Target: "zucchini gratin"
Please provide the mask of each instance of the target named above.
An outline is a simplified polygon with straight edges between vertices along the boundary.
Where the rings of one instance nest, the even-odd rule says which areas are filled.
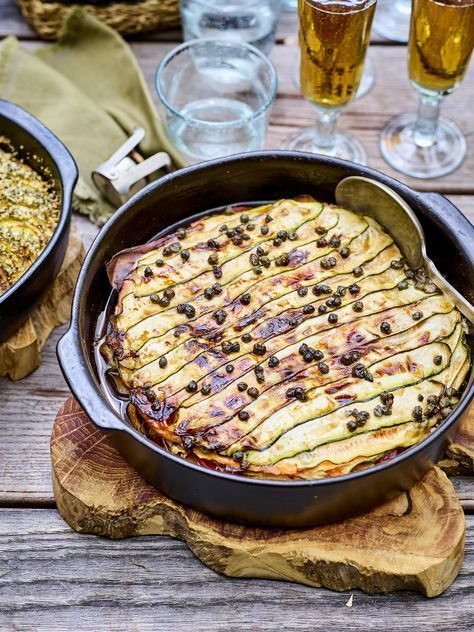
[[[7,138],[0,136],[0,295],[6,292],[27,270],[36,260],[50,240],[59,220],[60,208],[59,199],[53,191],[51,184],[18,156]]]
[[[267,478],[311,479],[344,474],[380,462],[423,440],[456,407],[471,362],[466,341],[467,327],[461,314],[421,270],[408,269],[391,237],[373,220],[341,208],[303,197],[251,208],[235,207],[197,219],[190,225],[147,244],[117,254],[108,265],[109,279],[119,294],[99,348],[108,368],[106,384],[114,383],[115,393],[125,399],[128,418],[138,429],[172,453],[214,469]]]

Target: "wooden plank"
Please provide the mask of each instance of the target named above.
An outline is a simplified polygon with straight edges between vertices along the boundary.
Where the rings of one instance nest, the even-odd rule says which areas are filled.
[[[458,477],[453,477],[449,480],[451,480],[456,491],[460,499],[465,512],[468,513],[474,513],[474,481],[473,477],[460,476]]]
[[[71,531],[54,510],[2,509],[0,513],[0,620],[3,628],[40,631],[61,630],[154,630],[167,632],[171,630],[254,630],[256,620],[260,631],[276,630],[301,631],[329,630],[378,631],[389,628],[392,632],[408,631],[455,630],[459,632],[470,629],[474,613],[474,517],[468,517],[469,526],[464,565],[458,578],[442,596],[429,600],[413,593],[401,592],[388,595],[366,595],[354,590],[352,609],[344,607],[352,592],[338,593],[285,582],[261,580],[224,579],[198,562],[184,544],[166,537],[145,537],[114,541],[77,534]]]

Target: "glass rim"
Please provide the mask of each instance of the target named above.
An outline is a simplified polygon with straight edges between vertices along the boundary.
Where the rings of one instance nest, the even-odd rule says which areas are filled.
[[[217,37],[211,37],[209,38],[199,38],[187,41],[175,47],[164,56],[158,66],[155,77],[155,87],[159,98],[164,107],[182,120],[192,124],[197,127],[214,128],[229,128],[238,126],[256,119],[268,110],[276,98],[278,87],[278,80],[277,73],[272,63],[264,53],[254,46],[245,42],[234,40],[228,40]],[[250,115],[237,120],[220,122],[210,121],[203,121],[184,114],[170,104],[163,91],[160,81],[163,71],[171,59],[181,52],[198,44],[205,44],[207,43],[219,43],[229,47],[239,47],[255,54],[264,64],[270,72],[272,88],[271,93],[260,107]]]
[[[213,9],[217,8],[224,13],[228,7],[222,6],[222,5],[218,7],[212,0],[192,0],[193,3]],[[264,2],[268,2],[268,0],[247,0],[245,7],[250,6],[261,4]],[[236,6],[231,8],[234,10],[239,8],[236,3]],[[280,0],[278,1],[281,5]]]
[[[376,4],[377,0],[366,0],[361,3],[359,7],[354,6],[351,10],[350,6],[344,4],[335,0],[326,3],[328,6],[333,5],[337,5],[346,7],[350,10],[338,12],[337,11],[338,15],[348,15],[360,12],[369,8],[373,5]],[[320,0],[303,0],[304,3],[314,8],[323,13],[334,14],[335,12],[327,9],[324,5]]]

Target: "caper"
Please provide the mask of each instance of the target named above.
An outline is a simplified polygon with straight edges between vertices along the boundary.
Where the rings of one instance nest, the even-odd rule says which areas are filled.
[[[403,259],[399,259],[401,260],[392,260],[390,266],[394,269],[402,269],[404,265]]]
[[[256,355],[261,356],[265,355],[266,351],[266,349],[265,345],[260,343],[256,343],[253,347],[253,353]]]
[[[222,293],[222,287],[220,283],[216,282],[212,285],[212,290],[214,294],[214,295],[218,295]]]
[[[221,309],[214,312],[213,317],[217,324],[219,325],[223,324],[226,319],[227,315],[225,311]]]
[[[380,327],[380,331],[384,334],[390,334],[391,332],[391,327],[389,323],[385,321],[381,323]]]

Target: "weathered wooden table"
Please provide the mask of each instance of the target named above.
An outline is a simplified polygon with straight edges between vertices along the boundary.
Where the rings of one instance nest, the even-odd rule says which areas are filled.
[[[221,577],[202,565],[181,542],[165,537],[147,537],[117,541],[76,534],[66,525],[55,510],[50,479],[49,438],[54,415],[69,393],[56,362],[55,345],[63,330],[57,330],[46,346],[42,367],[19,384],[0,379],[0,630],[223,630],[383,630],[472,630],[474,609],[474,481],[461,477],[453,480],[467,514],[468,530],[465,562],[459,578],[443,595],[433,600],[409,593],[369,596],[356,591],[351,609],[344,607],[350,595],[288,583],[259,580],[238,580]],[[415,100],[406,75],[406,48],[375,40],[370,50],[378,71],[377,86],[367,97],[350,105],[340,122],[363,141],[368,151],[370,165],[393,175],[418,189],[444,192],[473,221],[474,212],[474,64],[460,89],[448,99],[443,110],[464,130],[470,145],[467,159],[460,170],[437,181],[417,181],[395,174],[379,157],[376,140],[386,119],[414,106]],[[312,124],[312,108],[301,99],[291,81],[291,67],[294,62],[296,39],[296,20],[293,14],[282,14],[277,44],[271,55],[279,74],[279,95],[272,112],[267,147],[277,149],[282,139],[296,128]],[[181,36],[175,31],[131,42],[151,90],[157,62]],[[0,38],[15,34],[30,48],[39,44],[34,33],[22,19],[12,0],[0,0]],[[87,247],[98,230],[86,219],[75,217]]]

